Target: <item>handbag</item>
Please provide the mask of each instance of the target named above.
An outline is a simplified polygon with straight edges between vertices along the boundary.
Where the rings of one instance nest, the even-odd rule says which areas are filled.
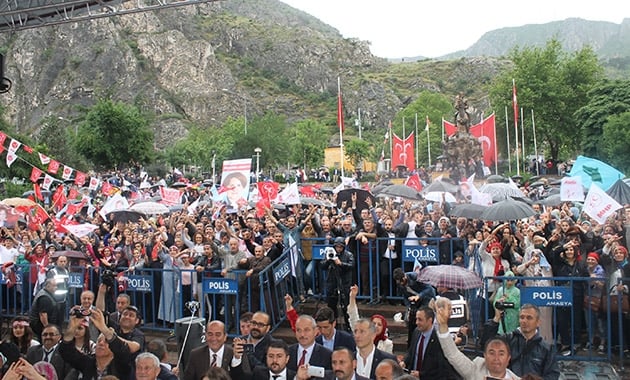
[[[601,296],[590,295],[586,295],[585,297],[584,295],[584,301],[583,305],[585,309],[590,310],[594,312],[598,312],[600,309],[600,305],[601,307],[602,300]]]
[[[619,295],[615,294],[611,294],[603,297],[610,297],[610,309],[608,309],[608,299],[602,298],[601,306],[605,312],[618,313],[620,309],[624,313],[630,313],[630,302],[628,294],[622,294],[620,299]]]

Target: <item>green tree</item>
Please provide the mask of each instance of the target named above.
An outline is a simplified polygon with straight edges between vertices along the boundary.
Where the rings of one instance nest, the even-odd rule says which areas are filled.
[[[524,127],[526,149],[532,146],[533,133],[528,117],[533,109],[535,114],[537,141],[548,148],[550,157],[557,160],[562,152],[572,154],[578,151],[580,144],[580,131],[576,129],[575,111],[588,103],[588,92],[602,77],[603,71],[591,47],[585,47],[576,52],[570,53],[563,51],[559,41],[553,38],[542,48],[537,47],[515,48],[508,57],[515,63],[513,68],[500,74],[493,83],[490,90],[490,98],[495,109],[512,108],[512,84],[514,79],[517,87],[517,103],[524,111],[523,119],[527,120]],[[497,141],[505,141],[505,129],[497,128]],[[497,125],[506,125],[503,113],[499,112],[497,116]],[[514,126],[513,113],[509,111],[508,122],[509,127]],[[515,140],[513,133],[510,137],[511,146]],[[521,131],[519,126],[519,142],[521,139]],[[507,152],[504,145],[502,151]]]
[[[356,138],[357,139],[352,139],[344,143],[344,152],[346,157],[351,164],[356,167],[364,160],[369,157],[372,146],[368,141]]]
[[[110,99],[102,99],[89,109],[84,119],[79,126],[77,135],[74,144],[78,151],[95,164],[104,167],[113,167],[126,164],[133,161],[147,163],[151,162],[155,156],[153,144],[155,139],[152,132],[148,126],[148,120],[136,107],[128,105],[122,102],[115,102]]]
[[[47,155],[52,157],[58,161],[71,166],[76,169],[83,170],[87,170],[89,166],[86,161],[76,150],[72,143],[72,138],[69,129],[65,128],[57,117],[50,116],[42,119],[42,126],[35,138],[39,145],[36,150]]]
[[[306,169],[319,167],[324,162],[324,150],[327,145],[328,128],[324,125],[312,119],[306,119],[298,122],[294,124],[289,133],[290,134],[289,141],[290,158],[292,162],[300,163],[301,166]]]
[[[608,122],[609,117],[630,111],[630,81],[626,80],[609,81],[607,80],[601,82],[589,92],[589,102],[575,113],[577,125],[582,132],[582,144],[583,154],[587,156],[602,159],[613,158],[606,151],[606,147],[602,140],[604,132],[604,127]],[[624,141],[615,142],[613,139],[612,146],[616,146]]]
[[[604,160],[624,173],[630,173],[630,155],[627,153],[630,152],[630,111],[625,112],[617,115],[613,115],[609,117],[603,128],[603,137],[601,140],[603,151],[605,154]]]

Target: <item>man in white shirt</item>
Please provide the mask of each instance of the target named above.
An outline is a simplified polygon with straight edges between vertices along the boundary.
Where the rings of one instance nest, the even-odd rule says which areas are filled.
[[[242,345],[247,342],[243,339],[235,338],[234,343],[235,357],[232,361],[232,369],[231,374],[233,379],[246,380],[292,380],[296,377],[296,372],[286,367],[289,361],[289,348],[285,341],[275,339],[271,340],[267,348],[265,359],[266,365],[257,365],[250,372],[247,365],[243,365],[249,358],[245,355],[242,356],[242,360],[235,358],[242,349]]]
[[[375,369],[379,362],[385,359],[396,359],[394,355],[388,353],[377,349],[373,342],[376,335],[376,328],[373,322],[368,319],[359,319],[355,324],[353,329],[357,350],[357,365],[356,370],[357,374],[367,378],[374,378]]]
[[[320,344],[316,343],[315,339],[319,330],[318,330],[316,322],[314,318],[308,315],[302,315],[298,317],[295,326],[296,338],[298,343],[294,344],[289,347],[290,357],[287,367],[297,372],[297,370],[300,366],[307,365],[323,367],[329,371],[331,368],[331,356],[332,352]]]

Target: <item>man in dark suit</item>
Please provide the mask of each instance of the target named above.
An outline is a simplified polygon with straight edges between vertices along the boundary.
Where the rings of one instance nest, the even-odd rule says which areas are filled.
[[[356,371],[358,375],[371,379],[375,379],[375,370],[379,362],[385,359],[390,359],[395,360],[395,356],[386,352],[377,349],[374,343],[374,339],[376,336],[376,326],[370,319],[360,319],[355,322],[353,331],[357,349],[357,364]]]
[[[316,322],[314,318],[308,315],[302,315],[298,317],[295,326],[296,338],[298,343],[294,344],[289,347],[289,361],[287,368],[297,372],[298,367],[304,364],[315,366],[323,367],[328,370],[332,370],[331,363],[331,351],[314,341],[318,332]]]
[[[206,372],[211,367],[221,367],[229,372],[231,368],[231,364],[234,354],[233,349],[225,344],[227,335],[224,322],[215,320],[208,323],[206,329],[206,346],[202,346],[194,349],[190,352],[189,358],[185,368],[183,380],[201,380]]]
[[[456,380],[461,379],[445,357],[441,348],[434,326],[435,313],[430,307],[422,306],[416,313],[416,329],[413,334],[410,346],[410,349],[404,359],[404,366],[411,371],[411,374],[422,379],[435,379]]]
[[[315,339],[316,343],[320,344],[331,351],[343,347],[350,349],[352,352],[356,351],[356,345],[354,341],[354,337],[348,332],[336,329],[336,323],[334,311],[328,307],[324,307],[319,309],[315,315],[315,320],[320,333]]]
[[[63,379],[73,368],[65,362],[57,350],[61,337],[60,331],[58,326],[49,324],[50,325],[45,326],[41,335],[42,344],[35,346],[29,348],[26,355],[26,359],[29,363],[34,364],[40,361],[45,361],[50,363],[55,368],[58,378]]]
[[[232,368],[231,374],[233,379],[246,380],[292,380],[296,377],[296,372],[286,367],[289,361],[289,348],[285,341],[273,339],[269,343],[265,358],[265,365],[258,365],[254,367],[252,371],[247,371],[248,366],[244,364],[248,359],[247,355],[243,355],[241,363]],[[235,352],[237,349],[239,345],[239,352],[242,348],[242,342],[235,338]]]

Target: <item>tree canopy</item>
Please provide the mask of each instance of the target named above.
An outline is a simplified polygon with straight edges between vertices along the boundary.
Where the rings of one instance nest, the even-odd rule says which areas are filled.
[[[143,116],[137,108],[121,102],[115,102],[110,99],[101,99],[87,113],[84,120],[79,124],[75,144],[76,150],[97,166],[108,167],[114,167],[132,162],[150,163],[155,156],[153,143],[154,137],[149,125],[147,118]]]
[[[536,133],[541,153],[543,148],[550,157],[557,160],[561,154],[573,155],[580,150],[580,132],[576,127],[575,112],[589,102],[588,92],[602,78],[603,70],[599,64],[596,55],[590,47],[585,47],[576,52],[570,53],[563,51],[559,40],[551,39],[544,48],[534,47],[513,50],[508,57],[515,63],[513,69],[500,74],[493,83],[490,90],[490,98],[495,109],[512,109],[512,88],[513,80],[516,85],[518,107],[523,109],[523,117],[525,140],[524,144],[526,153],[533,153],[533,134],[530,114],[534,110]],[[507,124],[503,112],[497,112],[497,125],[514,126],[513,113],[509,111]],[[502,128],[497,127],[497,140],[506,142],[506,131]],[[510,135],[510,149],[514,151],[514,130],[509,130]],[[506,153],[505,144],[498,143],[502,151]],[[520,129],[521,120],[519,120],[519,141],[522,136]]]

